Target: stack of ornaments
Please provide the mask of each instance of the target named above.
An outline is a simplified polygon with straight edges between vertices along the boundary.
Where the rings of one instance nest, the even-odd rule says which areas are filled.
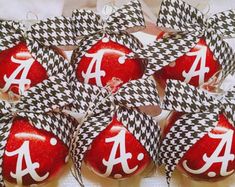
[[[106,5],[101,16],[88,9],[76,9],[70,17],[59,16],[39,21],[29,26],[17,21],[0,21],[0,86],[1,90],[0,113],[1,131],[0,158],[0,185],[5,186],[4,180],[21,185],[45,184],[61,171],[70,158],[73,164],[72,173],[80,186],[84,186],[83,178],[81,174],[81,167],[84,163],[97,175],[118,180],[141,174],[145,170],[148,175],[161,165],[165,166],[167,183],[171,185],[171,176],[176,167],[184,174],[194,179],[216,181],[232,175],[235,170],[234,162],[235,156],[234,142],[235,106],[235,86],[225,91],[220,87],[224,80],[235,72],[235,55],[232,49],[223,39],[235,37],[235,10],[230,10],[216,14],[208,18],[192,6],[180,0],[163,0],[156,25],[156,40],[145,46],[131,33],[145,29],[146,25],[140,1],[133,0],[120,7]],[[69,61],[62,49],[73,48],[72,56]]]

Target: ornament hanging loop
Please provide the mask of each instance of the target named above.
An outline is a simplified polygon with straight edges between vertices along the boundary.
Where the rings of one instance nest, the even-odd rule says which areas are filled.
[[[201,89],[214,93],[221,94],[224,92],[221,88],[221,86],[225,78],[223,78],[222,73],[223,73],[221,69],[220,71],[216,72],[209,80],[200,86]]]

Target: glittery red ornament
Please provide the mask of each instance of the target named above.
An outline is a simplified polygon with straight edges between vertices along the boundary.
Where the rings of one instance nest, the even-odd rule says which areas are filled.
[[[144,170],[151,162],[151,158],[148,153],[145,149],[133,135],[115,118],[113,118],[113,121],[108,125],[106,129],[99,134],[94,140],[91,145],[89,149],[85,154],[84,160],[87,165],[97,174],[101,176],[106,177],[117,179],[126,178],[138,174]]]
[[[17,45],[4,51],[0,52],[0,68],[1,66],[0,73],[0,90],[5,93],[5,92],[12,91],[16,94],[22,93],[29,88],[41,82],[46,79],[48,78],[47,73],[43,66],[33,58],[29,52],[25,43],[23,42],[22,42]]]
[[[64,144],[64,143],[51,133],[36,128],[32,126],[28,120],[23,118],[16,118],[13,122],[7,142],[3,159],[3,177],[8,181],[12,183],[16,183],[25,185],[29,185],[34,184],[43,183],[50,179],[59,172],[62,168],[68,161],[68,148]]]
[[[181,80],[197,87],[208,81],[214,74],[221,70],[221,66],[214,57],[213,53],[211,51],[207,45],[204,39],[201,38],[196,46],[192,49],[186,54],[176,60],[176,61],[171,63],[155,73],[154,76],[155,78],[162,87],[165,87],[166,80],[169,79]]]
[[[220,115],[216,127],[210,132],[204,136],[198,141],[189,149],[181,159],[177,167],[183,172],[195,179],[200,180],[219,180],[225,177],[230,175],[234,172],[235,168],[235,137],[234,133],[235,129],[233,125],[230,124],[224,115]],[[165,135],[170,129],[170,128],[175,122],[182,114],[178,113],[173,113],[168,121],[167,126],[164,132]]]
[[[79,81],[99,86],[105,86],[112,78],[116,78],[120,79],[124,83],[125,83],[131,80],[135,80],[141,78],[144,72],[144,67],[141,61],[134,59],[126,59],[124,56],[127,54],[131,53],[131,50],[126,47],[122,45],[112,41],[105,37],[102,40],[98,41],[95,45],[91,47],[78,63],[76,74]]]

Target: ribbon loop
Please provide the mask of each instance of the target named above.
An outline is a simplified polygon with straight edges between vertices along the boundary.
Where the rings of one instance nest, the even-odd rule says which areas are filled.
[[[71,18],[67,18],[67,17],[62,16],[60,17],[56,17],[48,19],[44,21],[41,21],[31,26],[30,30],[27,32],[28,36],[34,40],[35,40],[44,45],[49,46],[53,45],[56,46],[76,45],[76,35],[75,35],[73,23]]]
[[[140,2],[137,0],[133,0],[128,3],[129,4],[124,5],[121,7],[116,11],[109,16],[107,20],[108,30],[112,32],[126,31],[129,32],[135,32],[142,29],[145,27],[145,23],[143,14]]]
[[[107,33],[118,33],[124,31],[133,32],[138,30],[144,27],[145,25],[143,14],[140,3],[138,0],[134,0],[118,9],[107,18],[107,20],[102,20],[101,16],[97,15],[97,14],[90,10],[75,10],[73,13],[73,22],[75,23],[76,33],[79,37],[81,35],[83,36],[87,36],[97,34],[101,32]]]
[[[224,114],[228,119],[231,123],[235,125],[235,101],[234,97],[235,93],[235,88],[234,87],[227,92],[221,94],[211,93],[188,84],[175,80],[168,80],[167,83],[166,93],[163,102],[163,108],[167,110],[172,110],[180,112],[193,113],[209,113],[216,114],[218,119],[218,114]]]
[[[214,96],[205,91],[183,82],[176,80],[167,80],[167,85],[165,95],[163,102],[163,108],[167,110],[174,110],[179,112],[194,113],[200,113],[205,112],[210,113],[214,113],[218,114],[221,110],[221,104],[219,100]]]
[[[154,81],[149,79],[141,79],[137,80],[133,80],[121,86],[116,93],[109,93],[108,89],[96,86],[78,82],[76,82],[75,91],[74,93],[75,97],[74,107],[73,107],[76,111],[80,113],[84,113],[88,110],[92,110],[94,108],[100,112],[106,110],[111,107],[112,103],[116,105],[117,107],[122,106],[129,108],[135,107],[155,105],[159,105],[160,103],[159,95],[158,95]],[[105,103],[106,107],[103,105]]]
[[[189,31],[193,32],[194,31],[201,31],[201,29],[204,25],[205,23],[204,19],[205,20],[204,16],[200,11],[186,3],[180,0],[163,0],[162,4],[161,5],[160,11],[157,23],[158,26],[163,27],[174,29],[174,30],[179,31],[187,32]]]
[[[127,83],[122,86],[114,95],[114,101],[116,104],[120,104],[124,106],[129,108],[134,107],[147,106],[154,105],[158,105],[160,104],[160,100],[159,96],[157,92],[156,86],[153,80],[147,79],[140,79],[138,80],[134,80]]]
[[[20,23],[13,21],[0,21],[0,52],[7,49],[12,47],[19,43],[23,38],[22,32],[23,34],[22,25]]]
[[[103,29],[103,25],[104,23],[101,17],[91,10],[80,9],[82,10],[77,10],[73,11],[72,17],[74,24],[77,36],[87,36],[92,35],[97,33]]]
[[[65,75],[61,74],[56,75],[58,76],[53,76],[31,88],[21,96],[20,102],[16,104],[16,107],[20,110],[22,110],[37,113],[45,113],[62,107],[70,104],[73,102],[72,95],[67,82],[66,81]]]
[[[208,22],[209,24],[217,34],[224,38],[230,38],[235,37],[235,10],[229,10],[227,11],[226,11],[216,14],[209,18]]]

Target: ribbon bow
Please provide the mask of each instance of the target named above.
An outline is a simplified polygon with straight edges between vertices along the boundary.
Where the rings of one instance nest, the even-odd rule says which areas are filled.
[[[103,131],[112,120],[115,114],[118,120],[134,135],[148,152],[153,160],[156,162],[160,137],[160,128],[156,122],[150,117],[145,114],[138,112],[138,109],[133,109],[140,106],[153,105],[159,105],[159,98],[155,88],[155,84],[152,80],[142,79],[130,81],[130,82],[123,85],[113,94],[106,89],[77,82],[77,87],[74,94],[77,102],[73,104],[77,112],[89,114],[82,122],[78,132],[75,133],[73,141],[71,145],[71,153],[74,164],[75,164],[76,176],[81,186],[83,186],[81,175],[81,166],[84,155],[89,146],[101,131]]]
[[[166,165],[167,179],[169,185],[171,177],[173,171],[180,160],[189,149],[201,138],[213,129],[216,125],[218,121],[219,114],[224,114],[228,119],[231,123],[235,125],[235,86],[227,92],[220,95],[214,95],[204,90],[195,87],[186,83],[181,82],[176,80],[168,80],[167,82],[166,93],[163,102],[163,109],[187,113],[179,118],[172,127],[163,140],[160,149],[160,163]],[[180,136],[181,141],[178,140]]]
[[[43,41],[39,39],[36,39],[30,35],[31,29],[27,31],[25,31],[26,29],[24,25],[20,23],[13,21],[0,21],[0,52],[13,47],[23,41],[25,41],[30,54],[31,54],[33,58],[39,62],[45,69],[47,71],[48,77],[65,71],[68,63],[65,59],[54,50],[50,47],[44,46]]]
[[[121,7],[109,15],[107,19],[103,20],[101,17],[90,10],[75,10],[73,13],[73,17],[76,29],[77,29],[77,35],[87,36],[99,33],[99,32],[118,33],[124,31],[128,31],[128,30],[133,32],[142,29],[145,25],[145,23],[141,6],[140,2],[138,0],[134,0],[132,1],[131,1],[127,4]]]
[[[67,46],[65,45],[80,46],[73,50],[73,54],[71,60],[71,69],[69,67],[68,76],[72,78],[68,81],[71,82],[77,77],[75,71],[77,64],[90,48],[94,45],[100,40],[104,38],[120,44],[130,49],[136,53],[140,52],[138,50],[144,48],[142,44],[139,40],[129,33],[139,30],[145,27],[145,23],[141,6],[140,2],[137,0],[132,0],[127,4],[117,9],[114,8],[112,13],[105,20],[101,18],[101,16],[90,10],[86,10],[82,9],[74,11],[71,18],[61,17],[57,17],[40,22],[32,26],[32,31],[29,33],[31,37],[41,41],[44,45]]]
[[[0,130],[1,134],[0,155],[0,185],[5,186],[3,179],[2,172],[2,168],[3,156],[8,137],[11,129],[13,120],[17,117],[22,117],[28,119],[32,125],[39,129],[45,130],[52,133],[65,143],[68,147],[69,146],[71,139],[70,135],[74,130],[76,123],[74,119],[69,116],[62,113],[55,112],[54,110],[65,106],[73,102],[69,88],[64,76],[61,74],[56,75],[58,76],[53,76],[34,87],[31,88],[21,96],[20,100],[16,103],[10,103],[7,101],[0,101]]]
[[[49,45],[78,45],[77,38],[82,36],[87,37],[94,35],[99,38],[102,38],[103,33],[110,33],[108,34],[130,31],[136,31],[140,29],[145,26],[145,24],[140,2],[138,0],[134,0],[121,7],[110,14],[106,20],[102,20],[101,16],[90,10],[83,9],[74,11],[71,18],[62,17],[58,17],[39,22],[32,27],[32,37],[42,40]],[[102,35],[99,37],[96,35]]]
[[[215,57],[221,65],[223,69],[223,76],[227,76],[229,73],[234,72],[235,68],[234,62],[235,60],[235,55],[232,48],[222,38],[230,38],[235,36],[235,10],[231,10],[219,13],[214,15],[207,19],[200,11],[186,3],[180,0],[163,0],[161,6],[159,15],[157,23],[158,26],[173,29],[184,33],[188,33],[191,37],[187,37],[181,38],[191,46],[189,47],[194,47],[198,42],[201,37],[205,38],[207,44],[210,49],[213,53]],[[174,43],[172,44],[176,49],[179,47],[179,43]]]

